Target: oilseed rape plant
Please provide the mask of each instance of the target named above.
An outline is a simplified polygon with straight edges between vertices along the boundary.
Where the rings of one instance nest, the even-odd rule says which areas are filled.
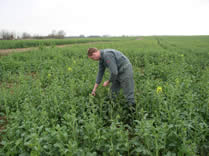
[[[41,156],[64,155],[72,156],[81,155],[107,155],[116,156],[120,155],[135,156],[184,156],[207,156],[209,149],[209,102],[209,87],[208,83],[209,67],[209,36],[194,36],[190,37],[184,36],[155,36],[147,37],[104,38],[109,41],[85,44],[80,43],[85,42],[89,39],[79,40],[77,45],[59,48],[55,46],[46,48],[46,41],[26,41],[22,40],[18,42],[19,46],[23,43],[28,46],[32,42],[42,42],[43,47],[35,49],[22,53],[14,53],[0,57],[0,156],[27,155]],[[89,60],[86,54],[89,47],[96,47],[100,49],[111,48],[119,50],[127,56],[133,65],[135,88],[136,109],[135,113],[128,113],[128,105],[121,91],[115,99],[111,99],[111,87],[98,87],[96,97],[91,94],[98,70],[98,62]],[[14,47],[17,41],[0,41],[0,47]],[[108,79],[110,75],[107,70],[101,83]],[[66,42],[63,40],[56,40],[55,44],[59,42]]]
[[[70,71],[71,73],[72,69],[71,67],[70,67],[68,67],[68,71]]]
[[[156,91],[158,94],[162,92],[162,87],[160,86],[158,86],[156,90]]]

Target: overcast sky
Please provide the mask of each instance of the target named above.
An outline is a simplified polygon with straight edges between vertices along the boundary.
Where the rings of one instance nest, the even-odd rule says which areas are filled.
[[[122,35],[209,35],[209,0],[0,0],[0,30],[14,31],[17,33],[27,32],[31,34],[47,35],[53,31],[51,30],[64,30],[68,36],[75,35],[109,35],[119,36]]]

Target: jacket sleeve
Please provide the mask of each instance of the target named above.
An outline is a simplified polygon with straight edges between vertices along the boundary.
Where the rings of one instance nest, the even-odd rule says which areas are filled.
[[[96,80],[96,83],[99,84],[101,83],[105,70],[105,66],[100,62],[99,64],[99,68]]]
[[[111,54],[108,54],[105,58],[105,63],[106,63],[108,68],[109,68],[111,74],[109,80],[110,82],[114,82],[117,78],[118,74],[118,70],[116,62],[114,55],[110,53]]]

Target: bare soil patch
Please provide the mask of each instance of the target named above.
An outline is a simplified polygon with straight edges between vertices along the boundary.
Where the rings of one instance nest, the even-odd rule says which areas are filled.
[[[0,49],[0,55],[6,55],[10,53],[17,52],[23,52],[32,50],[37,49],[39,48],[37,47],[32,47],[30,48],[23,48],[9,49]]]
[[[135,40],[143,40],[143,38],[138,38]]]

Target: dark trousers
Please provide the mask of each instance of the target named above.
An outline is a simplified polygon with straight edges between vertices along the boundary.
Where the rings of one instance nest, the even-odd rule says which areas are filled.
[[[119,92],[121,88],[122,88],[124,95],[129,105],[131,106],[135,105],[134,94],[134,84],[133,73],[132,66],[129,62],[129,64],[124,65],[123,70],[120,72],[119,73],[118,77],[116,81],[112,83],[111,89],[113,98],[118,95]]]

